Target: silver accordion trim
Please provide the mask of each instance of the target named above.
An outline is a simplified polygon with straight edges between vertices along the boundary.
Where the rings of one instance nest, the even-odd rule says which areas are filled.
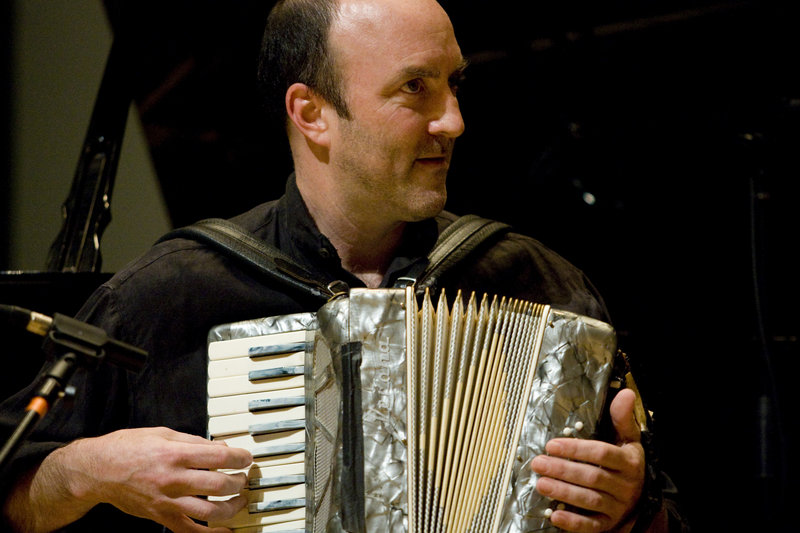
[[[480,304],[457,295],[451,308],[442,294],[436,306],[426,297],[419,308],[412,287],[405,289],[355,289],[323,306],[318,312],[268,318],[218,326],[209,333],[210,344],[289,331],[304,331],[306,342],[304,375],[305,403],[305,505],[304,530],[309,532],[338,531],[402,532],[466,531],[495,532],[560,531],[548,522],[548,511],[558,503],[542,497],[534,489],[538,477],[528,467],[534,456],[544,453],[545,442],[556,436],[592,437],[602,412],[616,349],[616,334],[610,325],[588,317],[515,300],[500,305],[512,323],[527,321],[527,326],[511,325],[515,332],[508,351],[489,376],[500,375],[511,384],[501,398],[506,422],[497,424],[499,437],[486,436],[478,447],[495,451],[472,467],[477,474],[445,476],[432,474],[425,469],[435,447],[425,445],[433,431],[425,425],[434,406],[411,405],[415,387],[430,388],[437,382],[449,397],[460,397],[453,392],[468,381],[466,365],[427,360],[418,353],[434,353],[436,345],[476,334],[464,330],[483,320],[476,315],[491,312],[486,299]],[[430,503],[446,501],[449,486],[459,486],[458,478],[478,479],[477,496],[449,511]],[[294,513],[292,525],[284,528],[269,521],[221,524],[239,531],[295,531],[300,521]],[[426,317],[455,317],[439,321],[438,331],[427,332]],[[439,480],[429,490],[424,482],[429,475]],[[465,407],[470,400],[464,395],[461,402],[451,401]],[[461,473],[453,461],[448,470]],[[458,521],[469,509],[470,519]],[[251,512],[269,508],[252,506]],[[420,426],[425,437],[417,436]]]

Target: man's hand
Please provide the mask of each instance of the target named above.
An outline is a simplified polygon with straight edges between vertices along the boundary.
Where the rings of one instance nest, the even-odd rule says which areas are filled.
[[[645,472],[645,454],[640,442],[640,431],[633,417],[635,394],[629,388],[619,392],[612,402],[610,409],[613,424],[617,434],[617,445],[599,441],[570,438],[559,438],[550,440],[546,446],[547,455],[541,455],[534,458],[531,464],[533,470],[540,475],[536,488],[539,493],[554,500],[585,510],[581,514],[567,509],[555,511],[550,518],[554,526],[577,533],[594,533],[611,530],[619,526],[623,520],[628,519],[642,492]],[[619,530],[626,531],[628,526]]]
[[[195,436],[177,432],[166,428],[139,428],[119,431],[95,438],[81,439],[55,451],[46,458],[38,470],[13,493],[15,500],[5,509],[18,524],[27,524],[31,531],[45,531],[55,529],[78,519],[99,503],[109,503],[129,514],[153,520],[177,533],[227,531],[223,528],[214,530],[193,522],[192,518],[204,521],[230,518],[248,503],[242,494],[224,501],[209,501],[201,496],[224,496],[239,493],[247,483],[245,474],[230,475],[209,470],[216,469],[242,469],[252,463],[252,456],[247,450],[232,448]],[[35,526],[31,527],[30,517],[35,517]]]

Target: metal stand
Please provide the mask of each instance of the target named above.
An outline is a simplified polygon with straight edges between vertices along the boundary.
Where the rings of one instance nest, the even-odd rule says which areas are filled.
[[[65,395],[66,387],[78,364],[79,358],[74,352],[67,352],[60,356],[46,375],[41,386],[26,408],[24,416],[0,452],[0,472],[2,470],[24,440],[55,403]]]

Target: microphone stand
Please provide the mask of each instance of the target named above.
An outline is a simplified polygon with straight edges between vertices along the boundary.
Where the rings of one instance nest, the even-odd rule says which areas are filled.
[[[48,372],[41,386],[26,408],[24,416],[0,452],[0,471],[15,453],[19,446],[54,404],[65,395],[66,386],[78,365],[79,358],[74,352],[68,351],[59,356]]]
[[[761,365],[761,389],[757,401],[757,468],[756,477],[759,483],[761,511],[766,529],[779,529],[787,503],[785,498],[789,490],[787,449],[778,387],[771,348],[768,319],[765,265],[768,255],[767,245],[766,204],[769,198],[769,191],[765,189],[763,164],[766,139],[762,134],[754,132],[741,135],[739,144],[745,147],[745,167],[748,171],[749,229],[750,266],[752,279],[756,349]]]
[[[1,472],[22,443],[38,423],[57,402],[67,394],[69,381],[78,367],[94,369],[105,359],[128,370],[137,371],[143,366],[147,353],[137,348],[109,338],[103,330],[60,314],[55,314],[52,325],[43,344],[43,349],[54,353],[54,362],[41,380],[41,384],[36,393],[27,406],[23,418],[0,451],[0,470]]]

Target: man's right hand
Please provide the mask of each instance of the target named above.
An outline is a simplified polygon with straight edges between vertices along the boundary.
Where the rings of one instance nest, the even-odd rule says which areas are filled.
[[[245,474],[227,474],[211,471],[215,469],[242,469],[253,463],[249,451],[211,442],[203,438],[178,432],[165,428],[142,428],[117,431],[100,437],[81,439],[51,453],[33,473],[17,485],[7,501],[4,510],[14,525],[25,531],[51,531],[77,520],[99,503],[109,503],[129,514],[152,520],[167,527],[176,533],[193,532],[227,531],[205,527],[191,520],[214,521],[230,518],[247,504],[242,494],[223,501],[209,501],[202,496],[224,496],[239,493],[247,483]]]

